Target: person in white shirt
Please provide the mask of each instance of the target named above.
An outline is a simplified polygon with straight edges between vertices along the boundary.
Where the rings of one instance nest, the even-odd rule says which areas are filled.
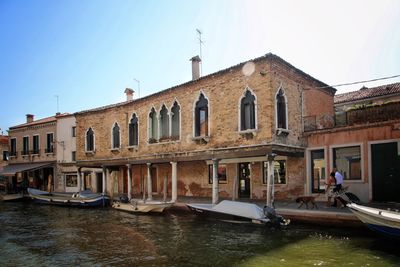
[[[335,166],[332,170],[332,173],[334,173],[335,181],[335,188],[333,190],[334,193],[339,193],[341,191],[343,182],[344,179],[342,174],[338,171],[336,167]],[[336,207],[337,205],[337,201],[335,197],[334,200],[334,204],[332,206]]]

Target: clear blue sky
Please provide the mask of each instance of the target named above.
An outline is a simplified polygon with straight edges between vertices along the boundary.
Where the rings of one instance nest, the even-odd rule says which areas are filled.
[[[25,114],[34,114],[36,119],[54,115],[57,111],[57,99],[54,95],[59,95],[59,111],[72,113],[125,100],[123,92],[127,86],[137,90],[137,84],[134,79],[140,80],[141,97],[191,80],[191,69],[189,59],[199,53],[196,27],[203,31],[203,74],[205,75],[271,52],[318,79],[331,85],[400,74],[400,1],[393,0],[369,1],[295,1],[217,0],[160,1],[44,0],[0,0],[0,85],[1,99],[0,128],[5,132],[10,126],[25,123]],[[339,93],[360,88],[362,84],[349,87],[337,87]],[[398,78],[365,85],[369,86],[400,81]]]

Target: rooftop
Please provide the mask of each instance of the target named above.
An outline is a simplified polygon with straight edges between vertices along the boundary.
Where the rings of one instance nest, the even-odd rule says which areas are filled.
[[[334,104],[338,104],[357,101],[369,99],[379,97],[381,97],[393,95],[400,95],[400,82],[396,83],[368,88],[364,86],[360,89],[356,91],[341,94],[335,95],[334,100]]]
[[[36,125],[43,124],[55,121],[57,120],[57,117],[66,116],[70,114],[68,113],[61,113],[63,114],[58,114],[54,116],[44,118],[32,121],[33,122],[27,123],[26,123],[10,127],[9,129],[12,130],[25,127],[32,126]]]

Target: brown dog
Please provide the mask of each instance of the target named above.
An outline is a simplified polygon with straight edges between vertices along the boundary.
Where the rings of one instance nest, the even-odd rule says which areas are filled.
[[[296,203],[301,203],[299,207],[297,208],[301,208],[305,203],[307,209],[309,208],[308,205],[309,203],[312,204],[312,208],[318,209],[318,206],[316,205],[315,198],[314,196],[301,196],[295,199]]]

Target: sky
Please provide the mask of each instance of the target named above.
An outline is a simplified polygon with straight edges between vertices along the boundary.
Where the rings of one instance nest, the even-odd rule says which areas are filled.
[[[334,85],[400,75],[400,1],[394,0],[349,0],[321,1],[305,0],[301,1],[235,0],[113,0],[0,0],[0,96],[2,108],[0,114],[0,132],[26,121],[25,114],[34,114],[36,119],[52,116],[57,112],[75,112],[120,102],[126,99],[124,91],[127,87],[134,89],[136,98],[145,96],[191,80],[191,64],[189,59],[201,52],[196,28],[202,32],[202,75],[206,75],[264,55],[270,52],[279,56],[301,70],[330,85]],[[363,85],[371,87],[400,81],[399,77],[376,82],[335,87],[341,93],[360,89]]]

